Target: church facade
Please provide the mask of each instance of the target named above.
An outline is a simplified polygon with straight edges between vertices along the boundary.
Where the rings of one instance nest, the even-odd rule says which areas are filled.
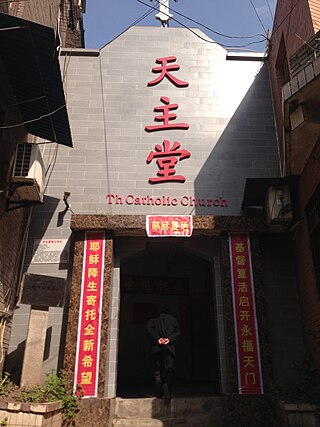
[[[229,52],[195,28],[194,35],[185,29],[144,27],[133,27],[100,50],[84,49],[62,50],[61,63],[74,148],[59,147],[58,152],[48,154],[53,160],[48,171],[44,205],[36,209],[29,236],[23,274],[63,279],[66,284],[63,303],[49,309],[47,336],[43,372],[64,367],[75,385],[80,384],[88,397],[112,397],[147,393],[151,376],[146,321],[162,301],[180,321],[181,337],[177,345],[177,365],[176,380],[182,396],[189,387],[203,395],[233,392],[261,394],[274,383],[287,384],[295,377],[293,365],[304,351],[294,270],[292,264],[290,222],[281,216],[282,200],[277,191],[285,191],[278,181],[279,171],[277,145],[267,63],[263,54]],[[7,365],[18,376],[21,352],[26,336],[30,304],[21,304],[16,308]],[[263,211],[267,199],[268,211]]]

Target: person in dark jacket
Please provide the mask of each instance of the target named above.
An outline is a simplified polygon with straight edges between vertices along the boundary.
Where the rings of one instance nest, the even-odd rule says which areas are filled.
[[[159,312],[157,316],[149,320],[147,325],[148,331],[151,337],[152,343],[151,347],[154,365],[154,378],[156,397],[163,397],[167,404],[171,399],[171,389],[174,376],[175,341],[180,334],[180,328],[177,319],[168,313],[168,310],[162,303],[159,308]]]

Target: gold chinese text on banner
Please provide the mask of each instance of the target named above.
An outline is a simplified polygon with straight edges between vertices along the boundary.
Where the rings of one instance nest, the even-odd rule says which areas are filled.
[[[193,228],[192,219],[192,215],[148,215],[146,218],[146,229],[148,237],[191,237]]]
[[[250,242],[248,234],[236,234],[229,234],[230,262],[231,266],[232,288],[234,317],[238,374],[239,394],[263,394],[263,387],[257,322],[251,257],[250,246]]]
[[[74,390],[76,394],[79,386],[81,386],[81,394],[85,397],[97,397],[98,376],[99,368],[99,359],[100,337],[102,308],[103,286],[104,258],[105,247],[104,232],[86,232],[84,247],[84,255],[79,316],[78,329],[78,336],[76,354],[74,385]]]

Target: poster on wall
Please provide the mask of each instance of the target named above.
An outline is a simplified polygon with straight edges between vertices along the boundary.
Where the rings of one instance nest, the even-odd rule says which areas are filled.
[[[98,387],[99,357],[102,307],[105,242],[104,232],[86,232],[84,246],[84,254],[80,302],[78,326],[78,335],[76,353],[74,385],[74,391],[76,394],[79,390],[83,397],[97,397]]]
[[[233,307],[235,331],[237,362],[238,376],[239,394],[263,394],[263,386],[259,343],[258,330],[255,301],[254,286],[249,235],[246,233],[230,233],[229,238],[230,262],[231,268]]]
[[[64,238],[56,239],[51,238],[49,239],[35,239],[33,246],[33,256],[30,264],[52,264],[67,263],[69,260],[69,248],[70,244],[69,240]]]

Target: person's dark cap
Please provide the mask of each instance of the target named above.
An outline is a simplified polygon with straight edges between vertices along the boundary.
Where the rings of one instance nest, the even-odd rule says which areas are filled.
[[[159,313],[166,313],[168,312],[168,308],[164,303],[160,303],[159,308]]]

